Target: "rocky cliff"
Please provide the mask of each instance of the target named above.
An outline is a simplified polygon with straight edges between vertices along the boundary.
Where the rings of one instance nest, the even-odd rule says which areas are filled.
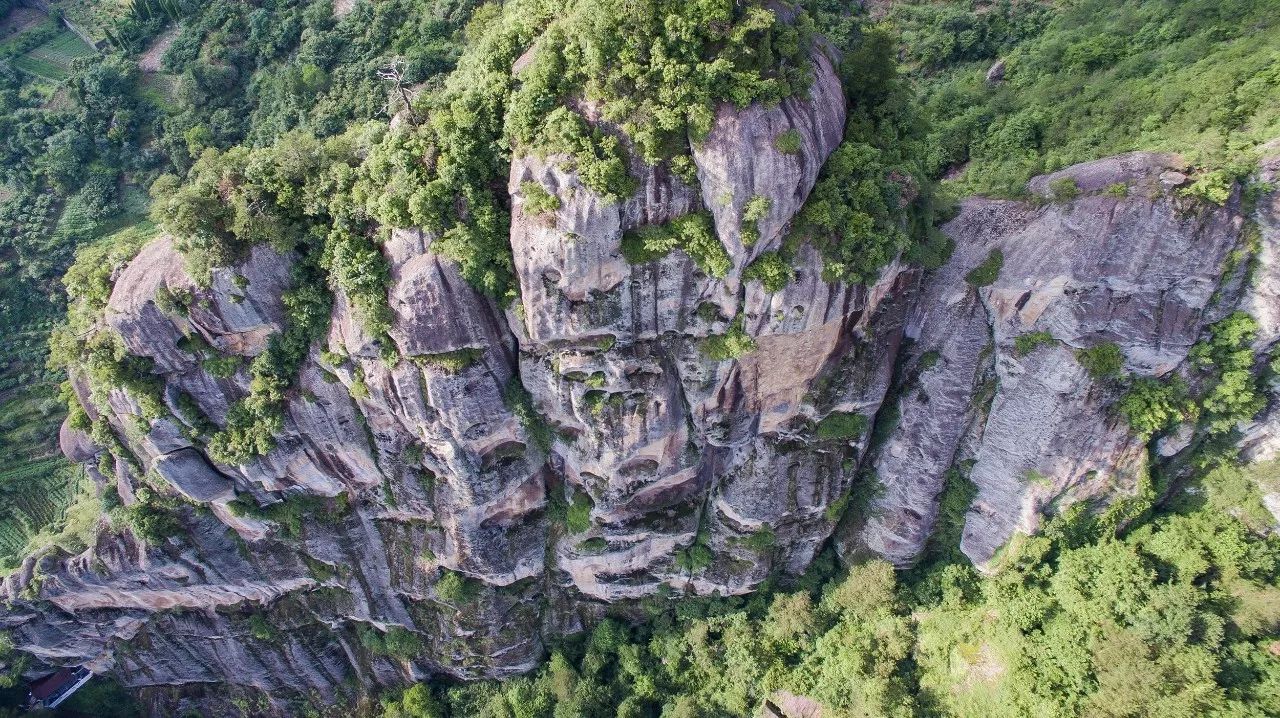
[[[897,423],[872,463],[885,491],[875,499],[867,526],[842,542],[848,547],[859,545],[900,565],[910,565],[928,537],[948,469],[962,466],[979,491],[966,519],[961,549],[980,566],[990,561],[1015,532],[1033,533],[1041,517],[1075,501],[1109,502],[1133,493],[1146,469],[1145,443],[1134,435],[1111,407],[1116,397],[1077,361],[1077,351],[1112,342],[1122,350],[1125,370],[1141,376],[1168,376],[1182,365],[1205,324],[1231,310],[1227,303],[1212,305],[1228,256],[1239,240],[1244,220],[1235,200],[1222,208],[1199,205],[1175,193],[1187,180],[1176,157],[1136,153],[1076,166],[1032,181],[1029,191],[1046,202],[1055,181],[1073,180],[1081,196],[1055,205],[970,198],[944,230],[957,244],[950,262],[927,280],[916,300],[906,334],[916,341],[902,360],[916,371],[898,402]],[[973,288],[964,277],[994,252],[1004,259],[998,277],[987,286]],[[1040,332],[1030,349],[1019,349],[1016,340]]]
[[[50,664],[85,663],[135,686],[232,682],[280,697],[303,694],[331,697],[356,685],[395,685],[440,672],[465,679],[528,671],[543,655],[543,637],[577,631],[612,605],[653,596],[748,593],[772,574],[797,575],[831,539],[846,560],[873,554],[909,566],[929,538],[948,471],[964,470],[977,487],[960,546],[978,565],[988,565],[1010,538],[1074,502],[1105,505],[1135,491],[1145,470],[1146,446],[1114,412],[1115,392],[1080,365],[1075,351],[1114,341],[1129,372],[1156,376],[1178,371],[1207,322],[1234,308],[1219,280],[1245,221],[1238,194],[1220,208],[1178,195],[1187,179],[1177,158],[1138,153],[1073,167],[1031,183],[1032,202],[969,199],[943,229],[956,245],[949,263],[931,274],[894,262],[869,286],[825,282],[818,250],[798,248],[791,281],[777,292],[743,276],[753,259],[777,248],[843,133],[845,98],[829,61],[819,54],[808,94],[771,107],[721,107],[710,135],[696,147],[697,186],[635,161],[636,192],[616,203],[598,198],[556,157],[517,157],[510,166],[511,238],[520,298],[505,308],[475,291],[423,230],[397,229],[381,247],[390,267],[391,346],[365,332],[344,295],[336,295],[328,337],[307,357],[269,454],[239,465],[219,464],[204,445],[254,379],[245,366],[283,326],[293,257],[260,245],[238,266],[215,270],[207,286],[189,276],[172,240],[157,239],[117,273],[101,330],[117,333],[129,355],[148,358],[168,415],[151,419],[126,388],[110,390],[104,415],[119,443],[94,447],[88,436],[65,426],[62,445],[130,506],[141,489],[173,497],[180,531],[154,546],[104,520],[96,545],[76,557],[51,551],[30,558],[3,584],[10,605],[0,622],[21,649]],[[702,215],[730,257],[712,272],[679,249],[638,262],[624,246],[635,230]],[[770,199],[754,243],[742,237],[744,207],[756,196]],[[525,211],[530,182],[560,200],[554,211]],[[966,280],[995,250],[1004,263],[990,283]],[[1064,176],[1074,180],[1080,196],[1051,203],[1047,196]],[[787,132],[801,138],[799,152],[781,152],[774,139]],[[85,408],[98,420],[87,380],[75,377]],[[1268,307],[1269,279],[1248,296]],[[1277,239],[1273,222],[1263,237],[1264,260]],[[1043,338],[1028,352],[1016,338],[1034,332]]]

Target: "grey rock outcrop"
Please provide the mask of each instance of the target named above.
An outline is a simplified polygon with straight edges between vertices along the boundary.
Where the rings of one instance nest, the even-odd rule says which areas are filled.
[[[1201,331],[1225,261],[1239,239],[1243,222],[1236,205],[1208,209],[1162,191],[1160,173],[1181,164],[1173,157],[1138,153],[1088,163],[1031,181],[1030,190],[1043,196],[1054,181],[1069,176],[1084,195],[1068,203],[1039,207],[1017,202],[970,199],[944,230],[957,244],[950,262],[927,282],[909,331],[920,378],[899,400],[900,422],[874,463],[885,493],[874,504],[870,520],[850,546],[858,544],[903,566],[913,562],[928,538],[948,471],[965,466],[979,494],[966,520],[961,547],[978,565],[987,564],[1015,532],[1033,533],[1043,512],[1079,501],[1110,502],[1133,491],[1144,468],[1144,447],[1108,407],[1114,397],[1079,364],[1074,352],[1109,341],[1120,346],[1126,370],[1143,375],[1165,375],[1180,366]],[[1004,256],[999,277],[989,286],[974,288],[965,275],[998,249]],[[1026,353],[1017,350],[1016,338],[1033,332],[1046,332],[1051,341]],[[1100,191],[1119,183],[1129,188],[1126,197]]]
[[[1000,84],[1004,80],[1006,72],[1006,63],[1004,59],[999,59],[988,68],[984,79],[987,84],[992,86]]]
[[[820,281],[820,260],[811,249],[803,255],[797,283],[774,295],[742,279],[742,269],[762,251],[777,248],[782,233],[811,190],[824,161],[843,134],[844,98],[833,68],[820,53],[809,96],[785,101],[777,107],[721,108],[711,135],[695,147],[700,193],[657,168],[632,167],[640,186],[633,196],[611,204],[582,185],[557,159],[522,158],[513,163],[509,188],[516,200],[512,245],[521,286],[521,311],[508,313],[520,343],[520,375],[536,406],[558,435],[550,456],[567,489],[561,501],[589,506],[589,520],[555,544],[559,585],[594,598],[614,600],[652,595],[663,585],[699,593],[741,593],[755,587],[772,569],[803,570],[834,524],[825,511],[847,491],[853,477],[843,464],[860,449],[849,442],[815,443],[804,429],[833,410],[875,413],[889,377],[870,366],[847,391],[820,408],[805,400],[811,385],[857,351],[872,320],[891,323],[881,305],[900,275],[896,267],[875,288],[833,287]],[[644,265],[629,265],[620,251],[624,233],[647,224],[661,224],[704,207],[708,210],[733,263],[724,277],[708,277],[681,250]],[[757,349],[736,361],[710,359],[703,349],[707,336],[724,333],[737,320],[755,339]],[[770,212],[758,222],[759,241],[749,248],[740,239],[743,206],[755,195],[770,199]],[[527,217],[521,192],[529,181],[558,196],[561,207],[550,216]],[[799,138],[799,151],[790,155],[776,148],[778,137],[789,132]],[[777,549],[749,547],[752,535],[774,534]],[[709,566],[698,555],[710,549]]]
[[[512,246],[521,288],[520,306],[504,310],[465,283],[455,263],[433,252],[434,235],[397,229],[382,247],[391,267],[389,337],[370,336],[344,294],[336,291],[325,351],[313,350],[286,399],[274,451],[238,466],[220,465],[202,450],[210,424],[220,427],[249,388],[248,362],[287,321],[281,296],[289,289],[291,258],[259,246],[237,267],[215,270],[206,286],[194,281],[168,238],[149,244],[118,276],[105,320],[131,354],[148,358],[172,417],[143,419],[143,402],[120,387],[105,392],[102,414],[128,451],[115,462],[121,497],[131,505],[140,486],[190,502],[176,505],[177,536],[150,547],[117,526],[82,556],[36,555],[4,587],[23,608],[5,621],[19,645],[51,662],[90,661],[98,669],[114,669],[130,685],[224,682],[332,696],[344,683],[396,684],[441,672],[461,677],[500,676],[531,669],[543,654],[541,634],[576,630],[600,612],[600,602],[653,595],[667,588],[698,593],[750,591],[773,570],[802,571],[836,525],[830,508],[846,498],[865,436],[815,440],[811,427],[832,411],[874,415],[887,386],[906,307],[903,288],[914,275],[895,265],[873,288],[826,284],[817,252],[803,250],[794,284],[775,294],[742,279],[742,269],[761,251],[774,247],[843,134],[844,100],[832,64],[819,54],[811,94],[775,107],[721,108],[713,135],[695,151],[701,186],[691,187],[662,168],[633,164],[638,191],[616,203],[596,197],[559,158],[518,157],[511,166]],[[706,209],[723,225],[732,267],[724,277],[708,277],[680,250],[651,263],[631,266],[620,252],[623,233]],[[773,200],[755,248],[743,247],[736,235],[743,203],[761,193]],[[738,360],[709,358],[704,343],[740,325],[758,347]],[[367,636],[406,630],[422,648],[415,657],[371,653]],[[561,200],[555,216],[526,216],[521,193],[533,181]],[[776,150],[776,136],[793,131],[801,139],[796,154]],[[68,452],[85,461],[96,452],[68,433]],[[281,633],[251,628],[254,615],[282,622]],[[191,645],[177,636],[196,633],[219,638],[209,645]],[[707,197],[733,195],[732,205],[709,207]],[[227,373],[226,356],[245,358]],[[81,377],[84,401],[98,407]],[[540,619],[544,601],[557,608]],[[41,605],[59,607],[56,621]]]
[[[830,59],[822,52],[813,53],[815,72],[807,98],[790,97],[774,108],[755,105],[739,110],[727,104],[720,108],[711,133],[693,149],[703,201],[714,218],[717,234],[730,251],[737,272],[764,251],[777,249],[784,228],[803,205],[827,156],[838,146],[844,135],[845,99],[839,79]],[[746,204],[756,197],[767,199],[771,208],[757,224],[758,238],[750,247],[744,244],[741,230]],[[799,140],[801,150],[791,153],[779,149],[779,138],[789,134]]]
[[[1241,308],[1250,313],[1259,323],[1254,349],[1260,352],[1273,352],[1280,337],[1280,190],[1273,190],[1259,197],[1253,218],[1257,234],[1257,250],[1252,276],[1241,302]],[[1273,378],[1270,388],[1270,405],[1251,425],[1242,427],[1241,450],[1246,459],[1255,462],[1274,462],[1280,459],[1280,405],[1276,383]],[[1261,160],[1257,179],[1262,186],[1274,186],[1280,179],[1280,155],[1272,155]],[[1263,503],[1276,519],[1276,524],[1280,527],[1280,482],[1269,481],[1260,486]]]
[[[183,448],[157,457],[152,463],[152,470],[168,482],[181,494],[192,501],[202,503],[231,500],[234,496],[234,487],[232,481],[216,470],[197,450],[190,448]]]
[[[51,550],[31,557],[2,586],[13,608],[0,621],[19,648],[50,664],[82,663],[118,674],[130,686],[232,683],[283,696],[307,693],[330,699],[352,686],[390,686],[444,673],[459,678],[500,677],[532,669],[544,654],[544,638],[584,629],[613,603],[666,594],[742,594],[776,573],[799,575],[832,538],[846,559],[868,552],[910,565],[929,539],[949,472],[964,469],[979,491],[964,526],[962,550],[984,565],[1018,532],[1032,532],[1043,514],[1074,502],[1106,504],[1136,489],[1146,450],[1110,408],[1115,396],[1077,362],[1075,350],[1115,341],[1130,372],[1162,375],[1178,369],[1207,318],[1222,264],[1242,232],[1238,201],[1209,209],[1169,192],[1161,177],[1183,166],[1172,157],[1138,153],[1075,167],[1031,182],[1041,197],[1059,177],[1073,177],[1083,196],[1065,205],[971,199],[944,229],[957,245],[949,263],[929,275],[895,261],[869,286],[825,282],[818,249],[797,247],[792,281],[778,292],[744,278],[744,269],[763,252],[775,250],[844,132],[844,96],[831,61],[818,52],[810,92],[772,107],[719,108],[713,132],[694,148],[698,185],[634,161],[635,193],[612,202],[586,188],[564,157],[516,157],[510,166],[511,243],[520,297],[507,307],[476,291],[424,230],[395,229],[381,248],[390,266],[390,330],[380,337],[367,332],[347,296],[335,291],[329,333],[310,353],[285,397],[273,451],[238,465],[219,464],[204,448],[250,388],[249,363],[288,322],[284,301],[295,258],[260,246],[235,267],[215,270],[206,286],[194,281],[170,239],[151,242],[118,276],[101,330],[116,332],[129,354],[147,358],[169,416],[145,418],[142,397],[72,376],[91,419],[103,419],[119,444],[96,448],[68,425],[61,438],[70,458],[95,464],[103,450],[116,452],[114,481],[128,510],[144,512],[147,493],[165,497],[176,531],[151,545],[105,519],[95,545],[76,557]],[[644,264],[630,264],[622,250],[626,232],[707,211],[731,262],[723,276],[709,276],[680,248]],[[864,522],[841,517],[870,472],[883,484]],[[998,248],[1004,269],[988,287],[970,287],[965,275]],[[743,214],[753,196],[770,200],[754,243],[743,242]],[[559,208],[536,216],[527,210],[529,182],[558,198]],[[1019,351],[1017,337],[1035,331],[1053,338],[1033,351]],[[738,338],[733,357],[709,350],[727,335]],[[795,153],[777,149],[782,135],[799,142]],[[1103,191],[1123,182],[1128,196]],[[1263,281],[1256,302],[1271,301]]]

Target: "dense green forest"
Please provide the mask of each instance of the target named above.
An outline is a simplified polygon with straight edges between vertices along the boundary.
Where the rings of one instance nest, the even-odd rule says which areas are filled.
[[[372,335],[387,334],[386,264],[378,246],[389,226],[422,226],[442,233],[435,247],[458,261],[467,280],[502,303],[514,297],[505,167],[515,153],[568,155],[588,187],[609,198],[632,191],[623,144],[563,105],[565,96],[590,96],[645,161],[689,178],[691,145],[707,133],[716,103],[776,102],[808,86],[803,55],[818,36],[838,49],[851,111],[844,142],[830,160],[783,248],[758,260],[747,273],[768,283],[788,282],[790,254],[803,241],[822,250],[826,279],[869,283],[898,254],[928,269],[945,261],[949,248],[935,226],[962,195],[1022,196],[1030,176],[1117,152],[1146,148],[1181,152],[1222,186],[1247,179],[1260,145],[1280,136],[1280,4],[1272,0],[1108,0],[867,3],[810,0],[786,23],[757,3],[699,2],[391,0],[345,4],[325,0],[50,2],[50,12],[0,0],[0,451],[0,570],[11,571],[26,552],[46,543],[82,548],[110,500],[56,453],[58,425],[66,415],[109,446],[107,428],[93,426],[63,383],[69,363],[88,367],[95,388],[128,385],[148,412],[164,412],[143,366],[125,359],[118,344],[86,330],[105,309],[112,272],[159,231],[173,232],[197,278],[263,242],[301,253],[287,327],[251,365],[252,391],[208,437],[211,453],[230,463],[268,452],[280,427],[283,398],[311,344],[326,330],[332,289],[343,289]],[[899,573],[876,561],[842,570],[829,552],[804,576],[745,597],[648,601],[559,646],[537,674],[500,683],[422,684],[379,700],[389,716],[748,716],[781,690],[815,699],[843,716],[1264,716],[1280,714],[1280,548],[1256,486],[1278,482],[1279,467],[1240,465],[1232,426],[1260,410],[1269,377],[1255,377],[1247,314],[1217,324],[1196,354],[1201,390],[1118,376],[1125,420],[1153,440],[1183,422],[1196,422],[1204,439],[1177,465],[1153,464],[1142,495],[1099,516],[1075,509],[1006,551],[994,576],[979,575],[956,548],[973,487],[959,470],[949,480],[939,529],[917,568]],[[641,263],[679,248],[713,276],[729,261],[703,215],[695,215],[625,238],[627,260]],[[170,531],[162,506],[143,501],[127,518],[147,538]],[[545,38],[515,81],[510,69],[536,36]],[[921,191],[908,201],[892,177],[908,177]],[[725,357],[738,353],[733,332],[720,339]]]

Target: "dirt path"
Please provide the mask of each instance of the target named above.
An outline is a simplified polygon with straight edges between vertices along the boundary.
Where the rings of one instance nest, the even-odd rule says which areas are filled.
[[[146,72],[160,72],[162,68],[161,61],[180,31],[180,27],[175,25],[167,30],[153,42],[151,46],[140,56],[138,63],[140,69]]]

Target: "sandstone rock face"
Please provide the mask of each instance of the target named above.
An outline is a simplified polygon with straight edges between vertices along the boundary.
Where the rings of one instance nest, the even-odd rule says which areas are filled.
[[[1258,320],[1259,329],[1253,348],[1259,352],[1272,352],[1280,338],[1280,191],[1273,191],[1260,196],[1252,219],[1256,227],[1258,245],[1252,280],[1245,291],[1240,307]],[[1270,462],[1280,459],[1280,408],[1274,400],[1276,389],[1273,380],[1271,404],[1253,424],[1242,428],[1241,450],[1245,458],[1254,462]],[[1264,504],[1280,524],[1280,485],[1273,482],[1260,487]],[[1280,180],[1280,154],[1262,159],[1257,180],[1273,184]]]
[[[621,255],[622,233],[646,224],[662,224],[699,208],[699,198],[691,188],[665,171],[634,162],[631,172],[641,180],[636,194],[620,202],[606,202],[582,185],[574,173],[563,170],[556,158],[523,157],[513,162],[509,186],[515,202],[511,237],[524,315],[519,331],[532,342],[568,342],[583,337],[654,336],[683,327],[702,300],[732,302],[721,287],[694,276],[691,262],[662,262],[652,278],[637,287],[630,280],[633,269]],[[524,212],[523,184],[533,181],[560,198],[561,208],[546,216],[529,216]]]
[[[1258,321],[1259,327],[1255,348],[1262,349],[1270,346],[1280,339],[1280,192],[1273,191],[1264,195],[1258,200],[1253,219],[1256,226],[1258,243],[1257,264],[1253,279],[1241,303],[1241,308],[1248,312]],[[1260,183],[1280,183],[1280,154],[1262,160],[1257,178]]]
[[[157,457],[152,463],[152,470],[166,480],[181,494],[192,501],[206,503],[221,500],[225,501],[234,498],[233,482],[213,468],[199,452],[191,448],[184,448]]]
[[[1194,207],[1161,189],[1160,173],[1179,165],[1176,158],[1138,152],[1078,166],[1031,181],[1031,192],[1043,194],[1054,180],[1072,177],[1084,195],[1069,203],[1036,208],[1022,203],[971,198],[944,231],[957,242],[951,261],[926,282],[909,335],[915,340],[907,360],[919,374],[898,403],[902,418],[873,464],[885,489],[860,535],[848,541],[905,566],[913,561],[927,541],[948,470],[965,468],[979,492],[965,522],[961,549],[980,566],[988,563],[1015,532],[1032,533],[1044,512],[1078,501],[1107,502],[1133,491],[1143,469],[1144,448],[1108,407],[1115,398],[1077,362],[1075,351],[1114,341],[1125,355],[1125,370],[1144,375],[1165,375],[1180,366],[1201,331],[1227,255],[1239,239],[1242,223],[1236,204],[1221,208]],[[997,249],[1003,254],[1003,267],[994,284],[975,289],[964,276]],[[1051,340],[1024,354],[1014,346],[1017,336],[1044,331]],[[1121,182],[1130,189],[1124,198],[1098,192]]]
[[[699,187],[636,161],[636,193],[613,203],[592,194],[560,158],[518,157],[511,166],[512,245],[521,292],[518,307],[502,308],[467,285],[454,263],[432,252],[433,236],[416,230],[395,230],[382,248],[392,268],[387,298],[394,319],[387,340],[368,334],[341,292],[336,292],[328,337],[308,357],[286,401],[274,451],[237,466],[218,465],[201,448],[249,388],[248,362],[287,321],[281,296],[289,287],[292,258],[258,247],[240,266],[215,271],[207,287],[193,281],[169,239],[151,243],[119,276],[105,320],[131,354],[149,358],[172,416],[146,421],[140,399],[119,387],[106,391],[104,416],[127,450],[115,461],[121,497],[129,505],[143,486],[193,503],[176,505],[181,531],[158,546],[146,546],[125,529],[107,530],[84,556],[35,556],[4,587],[25,609],[6,620],[17,642],[48,661],[90,661],[135,685],[222,681],[331,696],[343,683],[398,684],[440,671],[462,677],[499,676],[531,669],[543,654],[541,634],[577,630],[601,611],[599,602],[647,596],[669,589],[699,593],[750,591],[773,570],[801,572],[832,531],[866,442],[865,433],[817,441],[812,427],[833,411],[873,416],[888,386],[913,274],[895,266],[872,288],[822,283],[820,256],[804,249],[794,284],[775,294],[742,280],[742,270],[759,252],[777,247],[783,228],[800,208],[844,129],[844,96],[830,61],[818,54],[811,93],[775,107],[721,108],[713,134],[696,151]],[[680,250],[645,265],[630,265],[620,251],[624,232],[710,210],[733,263],[725,277],[708,277]],[[708,357],[705,342],[740,325],[758,348],[737,360]],[[740,213],[754,195],[772,200],[754,248],[739,242]],[[391,630],[407,631],[421,647],[413,656],[384,655],[365,646]],[[523,191],[533,181],[561,200],[550,217],[525,214]],[[68,454],[88,462],[98,451],[68,429]],[[776,150],[775,139],[790,132],[802,140],[795,155]],[[181,641],[181,634],[218,636],[216,646]],[[263,630],[262,617],[290,630]],[[227,373],[226,356],[246,358]]]
[[[131,354],[152,358],[163,372],[190,368],[195,362],[193,354],[179,346],[184,338],[198,337],[227,355],[255,356],[265,350],[267,338],[283,327],[284,307],[281,297],[289,285],[289,271],[292,260],[263,245],[254,247],[248,260],[236,268],[215,269],[209,287],[200,287],[185,271],[181,255],[168,239],[150,243],[131,263],[117,281],[109,301],[107,317]],[[168,296],[171,308],[156,299],[163,294]]]
[[[92,390],[83,375],[72,378],[93,419],[104,417],[120,444],[99,448],[68,426],[61,439],[69,457],[96,465],[102,450],[116,451],[114,479],[123,504],[137,508],[149,493],[169,497],[177,531],[151,546],[104,520],[96,545],[77,557],[51,551],[30,558],[2,586],[13,608],[0,620],[19,648],[50,664],[87,664],[136,686],[227,682],[261,689],[280,701],[302,692],[330,699],[350,686],[398,685],[441,673],[463,678],[499,677],[532,669],[544,655],[543,639],[583,629],[612,603],[664,594],[750,592],[771,574],[798,575],[833,537],[844,558],[872,552],[907,566],[931,535],[948,470],[965,469],[979,491],[964,528],[962,549],[983,565],[1016,533],[1034,531],[1041,514],[1081,500],[1104,504],[1135,489],[1145,450],[1110,408],[1115,395],[1080,366],[1074,350],[1115,341],[1130,371],[1161,375],[1177,369],[1204,324],[1222,262],[1241,234],[1239,207],[1203,208],[1169,194],[1160,175],[1181,167],[1174,158],[1138,153],[1069,169],[1084,195],[1067,206],[971,199],[945,230],[957,243],[951,262],[929,275],[895,262],[870,286],[824,283],[819,251],[798,247],[793,282],[773,293],[742,272],[761,252],[774,250],[843,135],[844,96],[830,61],[819,53],[810,94],[772,107],[720,108],[712,134],[695,148],[698,187],[637,161],[635,194],[612,202],[592,193],[560,157],[519,157],[510,165],[511,244],[521,296],[505,307],[470,287],[426,232],[401,228],[385,241],[392,326],[381,339],[365,330],[346,297],[336,291],[329,333],[309,354],[287,395],[273,451],[239,465],[220,465],[203,448],[250,388],[249,362],[288,321],[283,302],[294,258],[260,246],[237,267],[215,270],[208,287],[193,281],[169,239],[155,240],[119,275],[104,323],[133,355],[147,357],[170,416],[144,419],[141,399],[122,388]],[[626,231],[707,211],[732,262],[725,276],[709,277],[680,248],[645,264],[630,264],[621,252]],[[870,471],[883,483],[866,521],[842,519]],[[991,285],[974,289],[964,277],[994,249],[1004,252],[1004,269]],[[743,242],[743,211],[754,196],[770,199],[754,244]],[[559,198],[559,208],[536,216],[526,210],[529,182]],[[1034,330],[1053,337],[1033,352],[1018,352],[1016,338]],[[725,334],[740,335],[737,357],[710,350]],[[776,149],[784,133],[800,137],[795,155]],[[1124,199],[1101,192],[1117,182],[1132,188]],[[1032,192],[1045,194],[1052,176],[1033,181]],[[244,359],[229,373],[226,356]]]
[[[79,463],[87,463],[95,459],[100,452],[89,435],[71,426],[69,418],[60,425],[59,432],[59,447],[61,451],[69,460]]]
[[[728,105],[721,107],[710,135],[694,149],[703,202],[715,218],[716,232],[729,249],[738,271],[762,252],[777,248],[783,229],[804,203],[827,156],[839,145],[844,133],[845,107],[843,90],[831,62],[823,52],[814,52],[815,73],[808,98],[789,98],[773,108],[753,106],[740,111]],[[770,210],[758,223],[758,239],[750,248],[744,245],[741,229],[746,204],[756,197],[768,199]],[[800,138],[800,151],[791,155],[778,149],[778,138],[790,132]]]

